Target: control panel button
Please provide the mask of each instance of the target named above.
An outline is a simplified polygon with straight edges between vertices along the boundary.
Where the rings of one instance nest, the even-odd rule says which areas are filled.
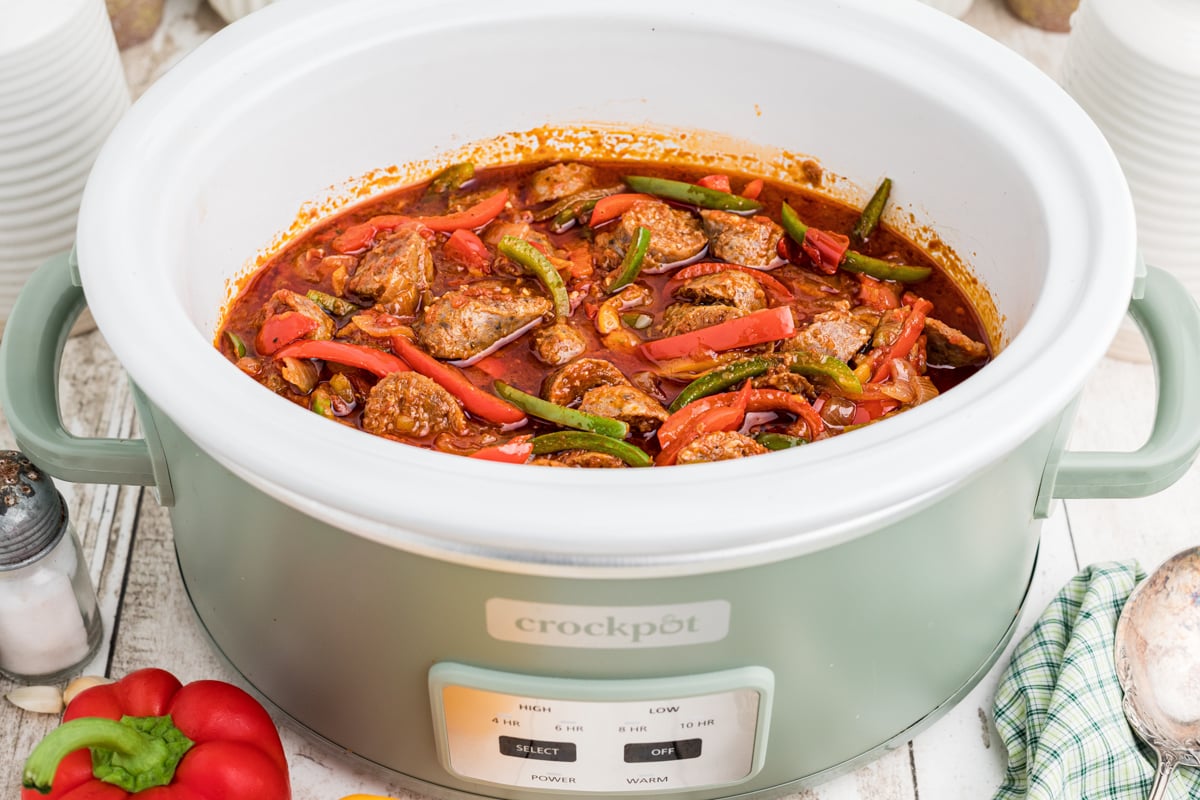
[[[514,757],[548,761],[565,762],[576,762],[576,744],[567,742],[542,741],[504,736],[499,736],[499,746],[501,754]]]
[[[687,740],[646,743],[627,743],[624,747],[624,762],[629,763],[644,763],[698,758],[702,751],[702,739],[689,739]]]

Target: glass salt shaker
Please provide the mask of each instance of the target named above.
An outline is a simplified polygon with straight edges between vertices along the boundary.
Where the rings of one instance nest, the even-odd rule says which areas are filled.
[[[50,478],[18,451],[0,451],[0,673],[20,682],[51,683],[71,674],[95,653],[103,633],[97,600],[78,539],[70,522],[66,505]]]

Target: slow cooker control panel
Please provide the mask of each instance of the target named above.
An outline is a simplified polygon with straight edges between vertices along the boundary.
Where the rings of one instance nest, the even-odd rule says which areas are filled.
[[[760,770],[764,759],[773,687],[773,673],[762,667],[747,667],[714,673],[654,679],[590,680],[537,677],[489,670],[453,663],[440,663],[430,671],[429,681],[438,749],[443,767],[458,778],[486,784],[561,792],[637,793],[725,786],[747,780]]]

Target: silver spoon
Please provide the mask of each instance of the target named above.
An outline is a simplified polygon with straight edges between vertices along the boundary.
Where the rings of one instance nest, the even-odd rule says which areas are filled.
[[[1117,675],[1124,693],[1123,710],[1133,730],[1157,755],[1158,765],[1149,800],[1163,800],[1167,795],[1168,782],[1178,765],[1200,767],[1200,547],[1184,551],[1167,560],[1133,592],[1122,610],[1116,630],[1115,655]]]

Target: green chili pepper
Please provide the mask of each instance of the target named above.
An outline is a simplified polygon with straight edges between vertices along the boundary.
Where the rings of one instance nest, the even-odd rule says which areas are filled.
[[[624,176],[624,182],[635,191],[649,194],[702,208],[741,212],[751,212],[760,210],[764,207],[760,202],[726,192],[676,180],[644,176]]]
[[[623,421],[591,414],[556,404],[526,393],[501,381],[495,381],[494,388],[498,395],[528,414],[561,426],[590,432],[617,439],[622,439],[629,433],[629,425]]]
[[[847,271],[858,272],[883,280],[891,280],[903,282],[917,282],[929,277],[932,271],[927,267],[894,264],[867,256],[853,251],[847,251],[840,266]]]
[[[755,440],[769,450],[776,451],[792,448],[809,443],[806,439],[786,434],[767,432],[756,435]]]
[[[890,179],[885,177],[879,185],[861,213],[860,217],[851,233],[851,238],[855,243],[860,244],[871,236],[879,222],[889,197],[892,183]]]
[[[552,218],[556,218],[567,212],[573,215],[584,210],[584,206],[590,204],[587,210],[594,206],[596,201],[606,196],[624,191],[624,187],[618,185],[606,188],[583,190],[560,200],[533,214],[533,221],[544,221]]]
[[[670,405],[668,411],[675,412],[697,399],[720,392],[738,384],[745,380],[765,373],[775,362],[770,358],[756,357],[731,363],[713,370],[697,378],[685,387]]]
[[[794,351],[786,354],[785,359],[790,371],[808,377],[818,377],[830,379],[847,394],[862,394],[861,381],[848,365],[835,357],[827,355],[818,355],[805,351]]]
[[[577,222],[581,222],[584,216],[593,210],[598,200],[594,199],[584,202],[576,207],[565,208],[554,217],[549,226],[550,231],[559,235],[574,226]]]
[[[247,351],[244,342],[238,335],[231,331],[227,331],[226,336],[230,343],[237,358],[241,358],[245,357]]]
[[[637,277],[641,270],[650,241],[651,234],[648,228],[639,226],[634,235],[631,245],[626,253],[615,279],[607,288],[607,292],[611,294],[632,283]]]
[[[316,290],[309,290],[305,295],[311,300],[318,304],[324,310],[330,314],[336,316],[344,316],[360,309],[360,307],[344,299]]]
[[[785,201],[781,205],[781,220],[782,226],[790,238],[798,244],[803,244],[808,226],[802,222],[794,209]]]
[[[435,194],[457,189],[474,177],[475,171],[474,163],[468,162],[461,162],[450,165],[436,175],[431,181],[427,190],[427,194]]]
[[[848,271],[859,272],[883,280],[894,280],[904,282],[916,282],[927,278],[932,272],[931,268],[905,265],[898,265],[870,257],[848,249],[838,267]],[[803,244],[808,227],[799,218],[794,209],[784,201],[781,205],[781,220],[783,228],[790,238],[798,244]]]
[[[526,268],[538,277],[550,293],[553,301],[556,317],[563,318],[568,317],[571,313],[569,297],[561,276],[549,259],[527,241],[507,234],[499,242],[497,249],[501,254]]]
[[[551,433],[535,437],[532,441],[534,454],[538,455],[574,449],[579,449],[607,453],[620,459],[632,467],[650,467],[653,463],[652,459],[641,449],[626,442],[592,433],[571,431]]]

